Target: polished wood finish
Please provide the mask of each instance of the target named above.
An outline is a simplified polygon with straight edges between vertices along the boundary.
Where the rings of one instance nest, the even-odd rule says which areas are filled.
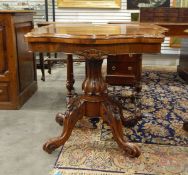
[[[142,65],[142,55],[140,54],[123,54],[125,55],[120,55],[114,56],[112,55],[108,56],[107,63],[107,70],[106,81],[108,84],[115,85],[130,85],[134,86],[139,83],[141,79]]]
[[[183,79],[187,82],[188,82],[188,61],[187,62],[188,56],[188,38],[186,38],[182,39],[182,40],[180,52],[180,58],[179,62],[178,71],[180,76],[184,78]],[[185,76],[186,74],[187,76]],[[188,34],[188,31],[187,32]]]
[[[148,26],[138,24],[134,25],[108,25],[110,24],[102,25],[87,24],[79,25],[52,24],[48,26],[42,27],[34,30],[26,35],[25,35],[31,49],[29,50],[41,52],[49,51],[54,52],[64,52],[70,54],[76,54],[80,57],[86,60],[87,71],[85,79],[82,85],[83,95],[73,98],[68,105],[68,110],[64,113],[58,113],[56,117],[56,121],[63,126],[63,130],[60,136],[46,142],[43,147],[46,152],[50,153],[57,148],[64,144],[70,136],[73,128],[78,120],[85,116],[92,118],[98,116],[102,117],[103,120],[110,125],[115,140],[118,144],[125,152],[127,154],[132,157],[138,157],[140,154],[140,149],[135,144],[127,142],[123,135],[122,124],[123,117],[120,105],[113,101],[107,94],[107,85],[102,76],[101,70],[103,59],[107,58],[107,55],[116,54],[133,53],[156,53],[160,52],[161,44],[164,39],[163,33],[166,29],[152,25]]]
[[[188,17],[187,19],[188,13],[188,8],[179,8],[173,7],[169,8],[161,7],[152,7],[148,8],[149,7],[145,8],[140,8],[140,22],[149,22],[156,23],[160,22],[171,23],[188,23]]]
[[[29,11],[0,11],[0,109],[19,109],[32,95],[37,89],[35,61],[33,54],[30,52],[28,52],[28,46],[25,40],[24,35],[29,32],[30,32],[33,27],[33,12]]]
[[[185,32],[186,29],[188,29],[188,8],[141,8],[140,11],[140,22],[150,22],[155,23],[155,24],[169,29],[167,33],[164,35],[169,36],[173,36],[183,37],[188,37],[188,33]],[[180,77],[188,83],[188,73],[185,66],[184,67],[185,63],[187,66],[188,62],[188,61],[184,59],[184,58],[180,56],[180,62],[177,70]]]

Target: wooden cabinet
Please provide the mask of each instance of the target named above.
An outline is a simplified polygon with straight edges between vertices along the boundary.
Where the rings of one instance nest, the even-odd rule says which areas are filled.
[[[188,13],[188,8],[166,8],[163,7],[159,8],[141,8],[140,11],[140,22],[164,22],[177,23],[188,22],[188,17],[187,19]]]
[[[188,38],[188,33],[185,32],[186,29],[188,29],[188,8],[164,8],[160,7],[162,8],[141,8],[140,11],[140,22],[153,22],[159,25],[168,29],[168,31],[165,35],[169,37],[173,37],[175,36],[183,38]],[[179,75],[182,79],[188,83],[188,63],[187,54],[184,54],[184,52],[182,50],[188,49],[185,47],[185,44],[183,44],[183,48],[181,48],[181,53],[179,61],[179,64],[177,68],[177,71]]]
[[[188,84],[188,38],[184,39],[182,39],[182,46],[180,51],[180,55],[179,66],[177,68],[178,72],[180,77],[186,81]]]
[[[28,100],[37,89],[36,72],[35,65],[35,61],[33,53],[28,52],[27,46],[28,47],[24,37],[26,33],[30,32],[33,27],[33,13],[30,11],[0,11],[0,109],[18,109]]]
[[[106,81],[108,84],[115,85],[133,85],[139,83],[140,79],[141,79],[142,65],[142,55],[140,54],[123,54],[125,55],[109,56],[109,58],[107,60],[107,72]]]

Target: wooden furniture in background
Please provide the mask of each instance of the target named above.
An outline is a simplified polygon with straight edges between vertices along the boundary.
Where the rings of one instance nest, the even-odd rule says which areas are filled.
[[[188,38],[184,38],[186,39],[182,39],[180,54],[180,64],[185,71],[186,69],[187,74],[188,72],[188,60],[187,62],[188,56]],[[183,127],[184,130],[188,131],[188,116],[185,118],[183,118],[184,122]],[[186,80],[188,83],[188,76],[187,76],[183,78],[187,79]],[[180,76],[182,72],[184,76],[184,72],[179,71]],[[184,31],[188,33],[188,30]]]
[[[121,106],[117,104],[114,100],[107,95],[107,86],[102,76],[101,70],[103,59],[107,57],[107,55],[113,55],[129,53],[160,53],[161,45],[164,39],[163,33],[166,29],[152,25],[125,25],[112,24],[114,25],[106,24],[102,25],[88,24],[68,24],[56,25],[48,25],[44,28],[39,28],[34,30],[26,35],[26,38],[32,51],[37,52],[61,52],[78,55],[86,60],[87,71],[85,79],[82,85],[83,95],[73,98],[68,105],[68,110],[64,113],[57,113],[56,120],[61,126],[63,123],[63,129],[62,134],[58,137],[51,139],[44,144],[43,148],[46,152],[50,153],[57,148],[63,145],[68,139],[77,121],[81,119],[84,116],[91,118],[98,116],[102,117],[103,120],[111,126],[114,139],[125,152],[127,154],[132,157],[138,157],[140,154],[140,150],[136,145],[125,140],[122,128],[122,122],[124,122],[124,115],[123,117]]]
[[[51,57],[50,53],[47,53],[47,55],[45,58],[44,53],[39,53],[39,57],[40,67],[42,75],[41,80],[45,81],[45,67],[44,63],[47,62],[48,66],[48,73],[52,74],[51,73],[51,68],[54,62],[58,62],[67,63],[67,83],[68,97],[72,96],[72,91],[74,90],[73,86],[74,82],[73,67],[73,62],[83,62],[86,60],[80,59],[73,59],[73,57],[74,56],[69,54],[69,56],[67,58],[57,57],[58,56],[56,52],[54,55],[54,57]],[[41,22],[37,23],[38,28],[39,27],[42,27],[55,24],[71,24],[71,22],[67,23],[57,22]],[[91,22],[77,22],[77,24],[88,24]],[[72,63],[69,61],[72,60]],[[70,58],[71,56],[72,58]]]
[[[183,32],[188,28],[188,8],[176,8],[172,7],[174,8],[141,8],[140,11],[140,22],[142,22],[155,23],[155,24],[166,28],[169,29],[168,32],[166,32],[165,36],[169,37],[173,37],[175,36],[183,38],[188,37],[188,33]],[[179,66],[178,64],[177,71],[180,77],[188,83],[188,70],[184,65],[188,63],[188,59],[183,61],[182,62],[182,57],[180,57]]]
[[[114,86],[126,86],[131,87],[132,91],[132,95],[129,97],[133,103],[134,105],[134,111],[131,116],[126,118],[125,126],[128,127],[132,127],[137,124],[137,122],[142,118],[141,116],[140,103],[139,92],[140,94],[142,88],[141,83],[142,63],[142,54],[124,54],[122,55],[109,55],[107,61],[107,69],[106,82],[111,85]],[[128,99],[126,98],[128,97],[124,96],[124,100]]]
[[[25,41],[24,34],[30,32],[33,27],[33,12],[29,11],[14,11],[9,10],[7,11],[0,11],[0,109],[19,109],[32,95],[37,89],[36,71],[35,64],[35,60],[32,52],[28,52],[28,45]]]
[[[122,55],[112,56],[113,55],[108,56],[107,63],[107,70],[106,81],[108,84],[115,85],[124,85],[139,86],[141,78],[142,66],[142,55],[140,54],[126,54]]]

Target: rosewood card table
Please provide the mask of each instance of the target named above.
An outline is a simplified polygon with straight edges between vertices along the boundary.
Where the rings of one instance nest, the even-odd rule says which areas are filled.
[[[102,76],[101,69],[103,59],[107,58],[107,55],[115,55],[129,53],[159,53],[161,48],[161,44],[164,40],[164,36],[163,34],[166,30],[165,28],[150,24],[145,25],[143,24],[68,24],[52,24],[50,25],[35,29],[31,32],[25,35],[26,39],[28,42],[30,50],[35,52],[63,52],[69,54],[75,54],[86,60],[87,73],[84,81],[82,85],[83,95],[73,98],[68,105],[66,113],[58,113],[56,117],[56,122],[63,126],[63,130],[61,135],[46,142],[43,147],[44,151],[50,153],[57,148],[65,144],[69,137],[77,121],[86,116],[91,118],[95,116],[100,116],[111,128],[113,136],[118,145],[124,150],[126,154],[132,157],[138,157],[140,154],[140,150],[138,146],[132,143],[129,143],[124,136],[121,123],[125,121],[122,112],[121,106],[107,95],[107,86]]]

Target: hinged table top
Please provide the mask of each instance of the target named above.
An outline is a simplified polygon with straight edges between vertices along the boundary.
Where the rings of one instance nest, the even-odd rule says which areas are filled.
[[[34,30],[26,35],[28,42],[35,42],[35,40],[47,42],[47,41],[54,42],[74,43],[91,44],[109,44],[113,42],[118,43],[133,42],[137,41],[136,40],[140,42],[142,39],[142,42],[146,39],[148,43],[148,39],[153,40],[160,40],[160,42],[164,39],[164,35],[163,34],[168,30],[164,28],[156,25],[150,24],[81,24],[59,23],[55,23],[49,25],[34,29]],[[81,42],[84,40],[86,42]]]

